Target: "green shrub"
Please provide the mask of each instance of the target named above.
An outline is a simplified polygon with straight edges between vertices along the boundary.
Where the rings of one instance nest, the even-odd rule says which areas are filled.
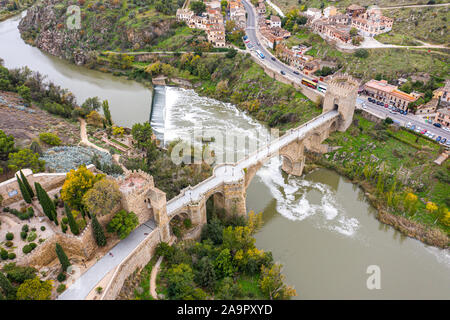
[[[191,219],[187,218],[183,221],[184,226],[186,229],[190,229],[192,227],[192,223]]]
[[[41,231],[45,231],[46,229],[46,227],[45,226],[41,226],[40,229]]]
[[[32,231],[32,233],[31,231],[27,238],[27,242],[31,242],[35,240],[37,237],[37,236],[36,232]]]
[[[13,242],[12,241],[8,241],[4,244],[8,247],[12,247],[13,246]]]
[[[14,253],[9,253],[8,255],[8,259],[12,260],[16,258],[16,254]]]
[[[32,242],[29,244],[32,249],[32,250],[36,248],[37,246],[37,244],[33,242]]]
[[[43,132],[45,133],[40,133],[39,136],[40,140],[47,144],[54,146],[57,146],[61,144],[61,139],[55,134],[47,132]]]
[[[29,231],[29,227],[26,223],[22,228],[23,233],[24,232],[28,232]]]
[[[57,279],[59,282],[62,282],[66,280],[66,274],[62,272],[58,274]]]
[[[2,248],[0,251],[0,256],[2,260],[7,260],[8,258],[8,252],[4,249]]]
[[[31,252],[32,251],[32,247],[28,244],[24,246],[22,250],[23,253],[27,254]]]
[[[66,285],[64,284],[60,284],[57,288],[57,293],[61,293],[66,290]]]
[[[174,235],[178,238],[181,236],[181,231],[179,227],[177,226],[173,226],[172,229]]]
[[[62,223],[67,224],[68,224],[68,218],[67,217],[63,217],[62,219]]]
[[[23,283],[25,280],[34,279],[36,275],[37,270],[35,268],[22,266],[17,266],[14,262],[6,264],[3,268],[3,271],[6,275],[9,280],[16,283]]]
[[[22,240],[25,240],[27,237],[27,232],[23,231],[20,233],[20,235]]]
[[[6,240],[10,241],[14,239],[14,234],[10,232],[9,231],[6,235]]]

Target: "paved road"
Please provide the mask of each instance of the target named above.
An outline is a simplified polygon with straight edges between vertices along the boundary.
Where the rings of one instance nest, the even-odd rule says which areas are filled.
[[[65,291],[58,297],[58,300],[84,300],[87,296],[95,287],[99,281],[105,277],[108,273],[119,265],[147,236],[155,227],[154,220],[150,220],[135,229],[126,239],[120,241],[116,246],[112,248],[110,252],[113,255],[107,254],[100,259],[84,273]]]
[[[257,16],[253,6],[246,0],[242,0],[243,4],[247,13],[247,22],[246,33],[255,49],[259,49],[265,56],[266,58],[262,60],[265,65],[277,72],[281,73],[281,71],[284,71],[286,75],[285,75],[289,80],[294,81],[300,85],[302,78],[306,78],[310,80],[314,78],[303,74],[298,70],[290,67],[279,60],[268,51],[259,40],[257,34]],[[292,72],[296,71],[300,73],[300,75],[296,75]],[[320,82],[319,83],[326,87],[326,83]],[[256,56],[256,52],[252,54]]]
[[[417,116],[410,114],[404,115],[397,113],[390,113],[388,109],[383,106],[379,106],[375,104],[368,101],[366,97],[360,96],[358,98],[358,102],[364,102],[366,109],[377,115],[381,117],[390,117],[391,119],[399,121],[402,126],[406,125],[404,124],[410,123],[414,125],[423,129],[426,129],[431,132],[437,136],[445,137],[448,141],[450,137],[450,132],[443,130],[445,129],[435,127],[434,125],[427,123],[423,120],[419,119]]]

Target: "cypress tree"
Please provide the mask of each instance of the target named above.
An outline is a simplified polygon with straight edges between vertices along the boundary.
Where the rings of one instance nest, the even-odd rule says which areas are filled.
[[[75,235],[78,235],[79,233],[79,228],[73,216],[70,207],[66,204],[68,203],[64,203],[65,211],[66,215],[68,219],[68,223],[72,233]]]
[[[62,267],[63,271],[67,271],[67,268],[71,265],[69,260],[63,249],[58,242],[57,244],[56,242],[56,246],[55,250]]]
[[[31,187],[27,179],[24,175],[21,169],[20,171],[21,179],[30,196],[31,196],[32,199],[35,195],[32,188]]]
[[[27,189],[22,181],[17,174],[16,177],[19,187],[20,190],[23,198],[25,202],[30,204],[32,201],[31,197]]]
[[[97,245],[101,247],[106,245],[107,242],[106,239],[105,235],[101,226],[96,217],[96,215],[93,215],[92,218],[92,225],[94,237],[96,241]]]
[[[38,199],[44,212],[50,220],[55,222],[56,225],[58,225],[58,221],[57,218],[55,205],[46,192],[39,183],[36,182],[35,185],[36,190]]]

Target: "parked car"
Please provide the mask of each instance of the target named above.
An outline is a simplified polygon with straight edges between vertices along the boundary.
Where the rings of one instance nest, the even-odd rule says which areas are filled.
[[[318,79],[312,79],[313,82],[318,83]]]
[[[271,57],[271,60],[275,61],[277,60],[273,57]]]
[[[282,70],[279,72],[283,75],[287,74]]]
[[[410,123],[412,122],[408,122],[405,126],[406,128],[410,129],[412,124]]]
[[[384,105],[383,104],[381,101],[377,101],[377,103],[376,104],[380,106]]]
[[[427,129],[424,129],[419,133],[424,134],[427,132]]]
[[[416,127],[415,125],[412,125],[410,129],[414,131]]]
[[[373,99],[369,97],[368,100],[368,101],[372,103],[373,101],[374,103],[374,99]]]
[[[433,123],[434,126],[440,128],[443,126],[441,124],[436,122],[437,123]]]
[[[293,71],[294,74],[299,75],[301,74],[297,71]]]
[[[439,142],[442,144],[444,144],[448,141],[447,140],[446,138],[441,138],[443,139]]]
[[[437,142],[440,142],[442,138],[441,136],[438,136],[436,139]]]
[[[388,106],[388,104],[384,104],[384,107],[387,108]]]
[[[444,127],[443,130],[450,132],[450,128],[446,127]]]

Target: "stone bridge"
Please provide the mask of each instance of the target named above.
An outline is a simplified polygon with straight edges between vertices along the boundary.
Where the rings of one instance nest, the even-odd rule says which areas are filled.
[[[202,226],[206,223],[206,201],[212,196],[216,207],[225,209],[226,213],[246,214],[246,190],[257,171],[266,161],[274,156],[279,155],[283,157],[282,170],[293,175],[302,175],[305,160],[304,153],[305,148],[318,152],[326,151],[322,143],[334,130],[344,131],[351,125],[356,102],[358,83],[350,77],[338,76],[330,81],[324,100],[323,114],[295,129],[291,129],[283,136],[235,163],[227,163],[216,166],[211,177],[195,186],[184,189],[181,194],[167,202],[165,193],[154,186],[153,177],[141,172],[131,172],[119,183],[122,194],[122,207],[138,214],[140,226],[125,239],[121,241],[110,251],[112,255],[105,255],[74,282],[58,299],[86,299],[103,278],[109,282],[99,299],[115,299],[127,277],[137,269],[140,269],[148,263],[158,243],[162,241],[169,242],[171,238],[170,221],[176,217],[189,217],[196,227],[190,237],[194,238],[198,236]],[[111,278],[107,280],[107,274],[111,272]]]
[[[289,130],[286,134],[260,149],[235,163],[227,163],[218,165],[214,168],[212,176],[195,186],[186,188],[176,197],[167,202],[165,217],[155,215],[155,219],[161,230],[163,239],[170,239],[169,223],[175,216],[182,215],[188,216],[194,225],[202,225],[206,223],[206,201],[213,195],[215,208],[223,208],[227,214],[233,214],[246,215],[245,201],[246,197],[246,190],[256,173],[266,161],[277,155],[281,155],[283,159],[282,169],[289,174],[300,176],[303,171],[305,160],[304,152],[305,148],[311,151],[322,153],[328,150],[322,143],[334,131],[345,131],[351,125],[355,107],[358,87],[358,83],[349,76],[337,76],[329,82],[323,105],[323,113],[319,116],[295,129]]]

